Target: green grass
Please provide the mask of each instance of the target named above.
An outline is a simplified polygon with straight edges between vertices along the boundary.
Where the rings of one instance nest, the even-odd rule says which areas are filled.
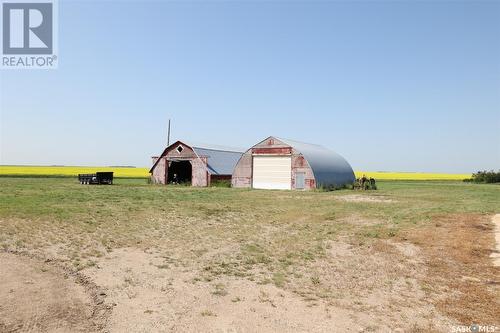
[[[328,242],[344,236],[360,244],[376,239],[395,237],[403,230],[428,224],[434,215],[454,213],[468,213],[491,214],[499,212],[500,186],[471,184],[459,182],[380,181],[378,191],[362,192],[347,190],[328,192],[313,191],[309,192],[274,191],[234,189],[221,187],[202,188],[150,185],[143,179],[118,179],[114,186],[98,186],[80,185],[75,179],[57,178],[0,178],[0,247],[11,250],[45,253],[48,248],[59,247],[62,259],[80,269],[92,264],[93,260],[117,248],[130,246],[156,249],[167,254],[174,252],[178,265],[200,264],[200,276],[208,280],[221,275],[240,276],[268,280],[282,287],[295,269],[324,256]],[[390,203],[374,203],[341,201],[334,198],[351,194],[383,197],[394,201]],[[371,223],[353,223],[353,220],[366,221]]]

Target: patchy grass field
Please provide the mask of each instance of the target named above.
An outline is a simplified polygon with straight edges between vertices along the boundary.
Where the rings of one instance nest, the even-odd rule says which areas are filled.
[[[438,180],[455,180],[462,181],[465,179],[470,179],[472,175],[470,174],[458,174],[436,173],[412,172],[385,172],[381,171],[377,172],[367,171],[356,171],[355,174],[358,179],[364,175],[367,177],[372,177],[378,180]]]
[[[79,320],[81,330],[134,331],[325,331],[451,331],[451,325],[487,324],[500,326],[499,269],[492,266],[489,256],[495,248],[491,216],[500,211],[500,186],[442,182],[405,181],[379,182],[380,191],[368,192],[341,191],[329,192],[303,192],[152,186],[144,180],[122,179],[112,186],[83,186],[69,178],[0,178],[0,248],[4,250],[0,262],[7,269],[0,275],[0,297],[9,300],[0,307],[0,330],[21,329],[51,329],[53,325],[65,326],[69,316],[73,331]],[[48,281],[44,274],[51,278],[60,275],[79,288],[84,287],[88,296],[64,301],[70,304],[86,304],[88,311],[79,306],[54,322],[50,312],[38,314],[33,322],[33,312],[20,306],[25,300],[14,295],[22,290],[24,281]],[[45,306],[42,299],[37,311]]]

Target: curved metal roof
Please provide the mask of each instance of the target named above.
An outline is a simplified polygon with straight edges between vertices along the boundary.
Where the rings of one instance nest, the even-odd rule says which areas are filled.
[[[275,138],[292,147],[304,156],[312,169],[318,186],[339,186],[356,181],[355,180],[355,176],[352,168],[348,162],[343,157],[331,150],[319,145],[300,142],[298,141],[276,137]]]

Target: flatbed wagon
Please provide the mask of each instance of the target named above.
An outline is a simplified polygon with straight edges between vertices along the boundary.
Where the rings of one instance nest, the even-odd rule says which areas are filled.
[[[80,184],[84,184],[99,185],[103,184],[112,185],[113,181],[113,172],[97,172],[94,174],[79,174],[78,177]]]

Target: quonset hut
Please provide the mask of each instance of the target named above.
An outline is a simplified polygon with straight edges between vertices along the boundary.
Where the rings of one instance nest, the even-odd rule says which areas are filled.
[[[180,183],[187,183],[197,187],[209,186],[213,181],[222,180],[231,180],[232,173],[236,164],[240,158],[243,152],[236,149],[213,146],[192,146],[180,141],[176,141],[165,149],[160,156],[152,157],[153,161],[153,165],[149,172],[150,172],[153,183],[161,184]]]
[[[320,187],[339,187],[346,184],[352,184],[355,179],[354,173],[348,162],[342,157],[336,153],[319,145],[304,143],[296,141],[274,137],[270,137],[253,146],[242,155],[233,172],[232,181],[232,186],[237,187],[265,189],[312,189]]]

